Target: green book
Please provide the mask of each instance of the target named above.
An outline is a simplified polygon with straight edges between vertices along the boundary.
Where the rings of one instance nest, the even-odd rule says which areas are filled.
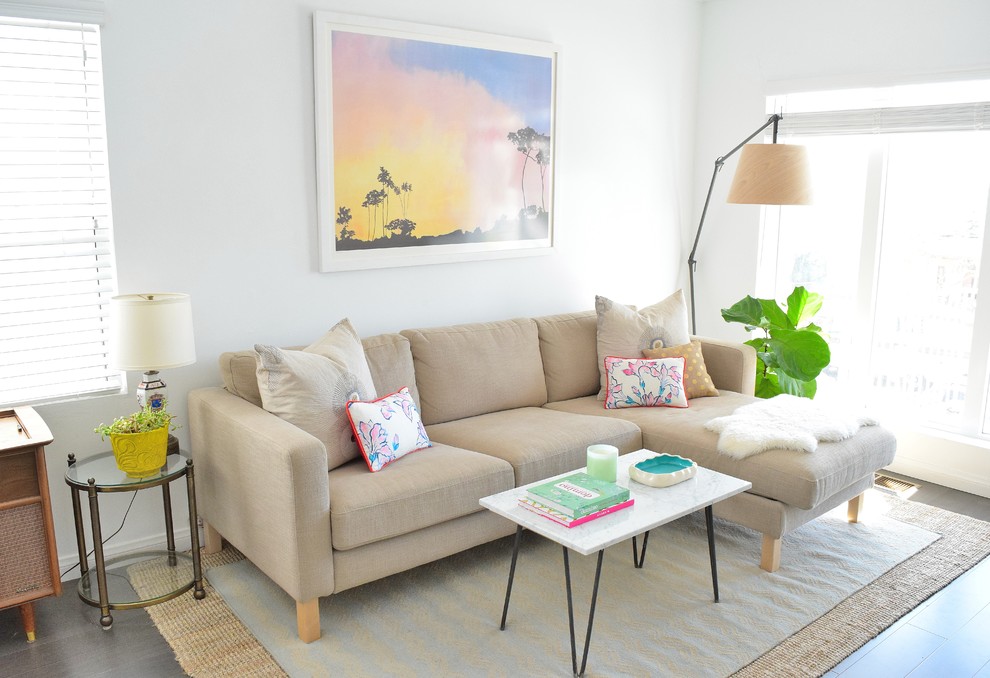
[[[582,471],[529,488],[526,492],[528,497],[568,516],[579,518],[628,500],[630,495],[629,490],[614,483],[593,478]]]

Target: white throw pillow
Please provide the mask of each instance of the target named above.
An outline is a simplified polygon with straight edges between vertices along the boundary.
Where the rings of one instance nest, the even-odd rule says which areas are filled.
[[[273,346],[255,345],[258,384],[264,409],[295,425],[320,440],[326,448],[328,469],[333,469],[359,456],[359,449],[353,438],[345,407],[348,401],[374,399],[376,394],[360,339],[346,318],[333,327],[324,337],[301,351],[285,350]]]
[[[600,385],[599,400],[604,400],[607,386],[603,360],[608,356],[631,358],[641,358],[644,350],[686,344],[690,341],[689,325],[686,304],[682,289],[659,302],[638,311],[601,296],[596,296],[598,366],[600,374]]]
[[[347,403],[346,410],[354,436],[370,470],[375,473],[408,453],[432,446],[419,413],[407,387],[403,387],[397,392],[370,402],[352,401]]]

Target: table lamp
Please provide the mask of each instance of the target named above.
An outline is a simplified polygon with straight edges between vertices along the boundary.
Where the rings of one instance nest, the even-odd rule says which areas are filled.
[[[165,407],[167,392],[166,386],[158,371],[193,364],[196,360],[190,296],[177,293],[147,293],[115,296],[111,300],[110,366],[115,369],[143,372],[143,377],[137,388],[137,402],[141,408],[149,404],[153,410]],[[169,451],[179,446],[176,439],[170,435]]]

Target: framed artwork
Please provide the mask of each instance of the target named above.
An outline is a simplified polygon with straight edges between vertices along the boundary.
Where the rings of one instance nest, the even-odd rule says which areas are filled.
[[[314,18],[316,120],[320,271],[338,271],[544,254],[553,248],[553,170],[556,69],[557,49],[552,44],[452,29],[317,11]]]

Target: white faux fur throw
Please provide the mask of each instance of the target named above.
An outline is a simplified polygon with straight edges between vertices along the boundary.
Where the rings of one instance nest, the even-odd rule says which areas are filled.
[[[851,437],[861,426],[876,425],[877,421],[867,416],[833,410],[811,400],[781,393],[772,398],[740,407],[730,415],[712,419],[705,425],[707,429],[720,434],[717,446],[718,451],[736,459],[741,459],[771,449],[789,449],[813,453],[819,441],[830,442],[838,441]]]

